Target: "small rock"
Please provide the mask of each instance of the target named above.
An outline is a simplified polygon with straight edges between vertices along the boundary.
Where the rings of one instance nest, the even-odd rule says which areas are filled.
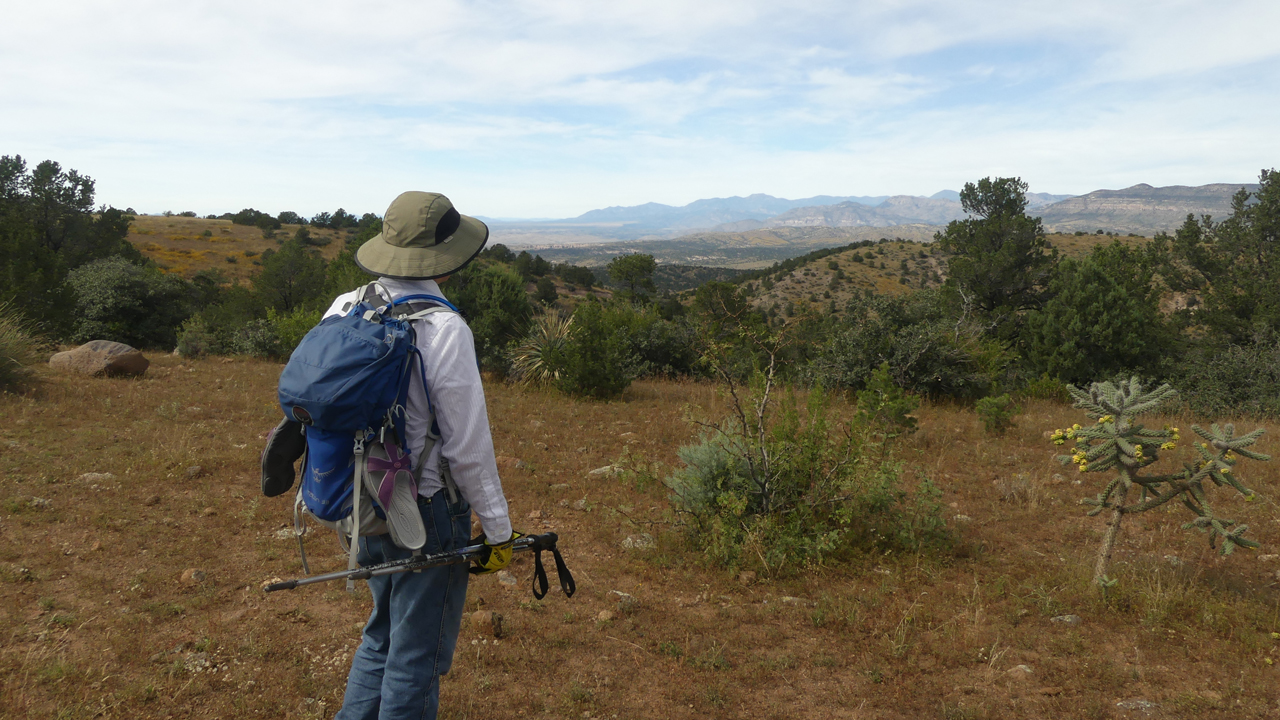
[[[957,522],[966,523],[972,521],[972,517],[962,514],[956,514],[953,519]]]
[[[590,476],[606,476],[616,474],[619,470],[617,467],[611,464],[592,470],[587,474]]]
[[[95,541],[91,546],[89,550],[91,552],[95,552],[101,550],[103,544],[99,541]]]
[[[609,593],[618,596],[617,605],[618,612],[627,613],[632,612],[639,607],[639,603],[638,599],[628,593],[613,590]]]
[[[141,352],[125,344],[103,340],[93,340],[70,351],[60,352],[52,356],[48,363],[50,367],[78,373],[84,375],[98,377],[139,376],[144,374],[150,363]]]
[[[501,614],[483,610],[479,610],[471,615],[470,620],[473,627],[477,632],[497,638],[503,637],[503,618]]]
[[[81,475],[77,478],[77,482],[91,483],[106,483],[104,482],[115,480],[116,476],[110,473],[89,472]]]
[[[1159,704],[1143,699],[1131,699],[1122,701],[1116,703],[1117,707],[1128,710],[1137,710],[1149,715],[1159,708]]]
[[[1051,478],[1051,482],[1055,484],[1063,483],[1067,480],[1063,475],[1059,474],[1053,474]]]
[[[544,451],[548,449],[548,444],[541,442],[535,442],[534,445],[539,449],[544,450]]]
[[[260,587],[264,592],[267,588],[267,587],[273,584],[282,582],[282,579],[278,577],[273,577],[263,581],[260,585]]]
[[[194,479],[200,477],[204,471],[201,466],[196,465],[188,467],[185,472],[187,479]]]
[[[559,490],[566,490],[570,488],[570,485],[567,483],[558,483],[550,485],[550,489],[554,491]]]
[[[1082,619],[1079,615],[1069,614],[1051,618],[1050,622],[1064,624],[1070,626],[1077,626],[1082,623]]]
[[[1200,696],[1205,699],[1215,703],[1221,702],[1223,698],[1222,694],[1216,691],[1210,690],[1206,690],[1199,693]]]
[[[534,510],[529,513],[527,517],[532,520],[541,519],[543,515],[540,510]]]
[[[640,550],[653,548],[655,544],[654,539],[650,534],[644,533],[626,537],[620,545],[625,549],[635,549]]]
[[[204,582],[208,578],[205,572],[201,570],[193,568],[188,568],[182,574],[181,579],[184,584],[192,585]]]
[[[144,500],[144,505],[149,506],[153,506],[158,504],[161,500],[160,495],[152,495]]]
[[[612,612],[608,610],[603,610],[598,613],[597,618],[596,617],[597,622],[604,623],[612,621],[614,616]]]
[[[1165,555],[1163,559],[1172,567],[1177,567],[1182,566],[1183,562],[1178,556],[1174,555]]]
[[[1008,670],[1006,674],[1013,676],[1018,676],[1025,677],[1030,675],[1034,672],[1032,668],[1024,664],[1020,664]]]
[[[748,586],[753,585],[757,580],[757,576],[755,572],[751,571],[746,571],[739,573],[737,580],[741,585]]]
[[[497,578],[499,583],[509,588],[513,588],[517,583],[515,576],[508,571],[502,570],[497,573]]]
[[[217,511],[211,506],[202,509],[199,514],[203,517],[211,517],[217,515]]]
[[[294,529],[286,527],[276,531],[273,535],[274,539],[285,541],[291,540],[295,538],[295,533]]]
[[[779,599],[785,604],[799,604],[804,602],[801,598],[789,596],[784,596]]]
[[[1280,555],[1274,554],[1265,554],[1257,556],[1257,561],[1265,563],[1274,562],[1280,559]]]
[[[585,497],[575,501],[572,505],[573,509],[581,511],[585,511],[588,510],[588,505],[587,500]]]
[[[1051,686],[1038,689],[1037,693],[1041,695],[1050,696],[1054,696],[1061,695],[1065,689],[1059,686]]]
[[[191,652],[186,655],[183,660],[183,668],[189,672],[196,673],[208,670],[213,666],[208,653],[202,652]]]
[[[53,506],[51,500],[38,497],[32,497],[28,504],[30,508],[39,509],[49,509]]]

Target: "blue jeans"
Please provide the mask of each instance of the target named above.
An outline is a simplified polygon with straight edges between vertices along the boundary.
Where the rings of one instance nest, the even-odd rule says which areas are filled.
[[[463,615],[468,577],[467,564],[456,564],[412,572],[375,577],[368,580],[375,605],[353,660],[342,707],[334,720],[376,720],[436,718],[439,701],[439,677],[450,669]],[[464,547],[469,543],[470,507],[461,498],[451,507],[443,490],[429,498],[419,497],[418,504],[427,532],[426,554]],[[395,546],[388,535],[361,537],[358,560],[362,566],[411,556],[411,552]]]

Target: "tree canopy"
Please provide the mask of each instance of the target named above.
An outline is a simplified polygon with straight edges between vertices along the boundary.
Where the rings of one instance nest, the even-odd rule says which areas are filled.
[[[623,286],[625,294],[630,298],[637,300],[647,300],[650,294],[657,291],[653,281],[653,276],[656,269],[656,261],[652,255],[635,253],[620,256],[612,260],[607,267],[608,276],[616,283]]]
[[[971,299],[977,308],[995,317],[997,324],[1014,319],[1020,311],[1039,307],[1057,254],[1048,246],[1039,218],[1026,216],[1026,184],[1018,178],[985,178],[976,183],[967,183],[960,194],[963,210],[973,217],[950,222],[935,238],[943,249],[955,254],[948,266],[950,282]]]

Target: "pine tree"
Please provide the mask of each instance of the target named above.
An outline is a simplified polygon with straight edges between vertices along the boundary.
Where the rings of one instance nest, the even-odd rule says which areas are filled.
[[[1063,464],[1074,463],[1081,473],[1115,471],[1116,475],[1096,497],[1083,499],[1080,503],[1094,507],[1090,517],[1111,509],[1111,517],[1097,560],[1093,581],[1105,590],[1116,582],[1105,574],[1124,516],[1156,509],[1176,499],[1197,516],[1182,528],[1196,528],[1208,534],[1211,548],[1221,541],[1220,554],[1230,554],[1238,547],[1257,548],[1259,544],[1242,536],[1249,527],[1217,516],[1210,505],[1204,482],[1206,478],[1218,487],[1229,486],[1252,501],[1255,493],[1243,485],[1234,472],[1238,455],[1260,461],[1270,460],[1270,456],[1248,450],[1264,432],[1262,428],[1238,437],[1233,424],[1213,425],[1208,431],[1194,424],[1191,429],[1205,441],[1193,446],[1200,457],[1195,464],[1184,463],[1181,470],[1165,474],[1142,474],[1145,470],[1159,461],[1160,452],[1175,449],[1180,439],[1178,428],[1150,429],[1135,421],[1138,416],[1152,411],[1178,394],[1168,383],[1145,392],[1136,376],[1128,381],[1092,383],[1087,391],[1068,385],[1077,407],[1084,409],[1095,425],[1055,430],[1050,439],[1058,446],[1074,440],[1073,454],[1058,457]],[[1135,485],[1140,493],[1136,501],[1126,504]]]

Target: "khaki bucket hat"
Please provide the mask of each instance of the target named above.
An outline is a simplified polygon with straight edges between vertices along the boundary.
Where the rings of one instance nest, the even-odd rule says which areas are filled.
[[[459,213],[448,198],[438,193],[411,191],[400,195],[391,203],[384,217],[382,232],[362,245],[355,254],[355,262],[362,270],[377,276],[398,279],[436,279],[458,271],[478,255],[488,240],[489,230],[483,222]]]

